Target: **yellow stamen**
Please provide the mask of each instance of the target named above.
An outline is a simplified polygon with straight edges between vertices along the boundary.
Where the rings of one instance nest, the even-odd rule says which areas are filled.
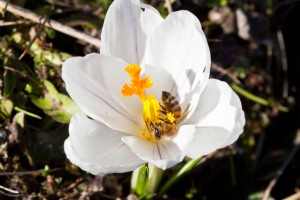
[[[160,107],[159,103],[153,95],[148,95],[146,100],[143,101],[143,115],[144,121],[157,121],[158,117],[160,113]]]

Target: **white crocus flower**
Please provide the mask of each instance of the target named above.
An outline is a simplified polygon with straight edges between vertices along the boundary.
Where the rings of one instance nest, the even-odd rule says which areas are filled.
[[[84,57],[69,58],[63,65],[62,76],[69,94],[85,114],[81,113],[76,114],[72,117],[69,128],[69,136],[64,145],[65,152],[69,160],[84,170],[96,175],[131,171],[145,163],[150,163],[162,169],[166,169],[182,161],[184,157],[197,158],[213,151],[231,144],[236,140],[242,132],[245,121],[244,115],[239,98],[228,85],[224,82],[213,79],[208,79],[211,65],[210,51],[199,21],[194,15],[187,11],[180,11],[172,13],[164,20],[153,7],[141,3],[137,0],[115,0],[108,10],[102,31],[101,44],[101,54],[92,53]]]

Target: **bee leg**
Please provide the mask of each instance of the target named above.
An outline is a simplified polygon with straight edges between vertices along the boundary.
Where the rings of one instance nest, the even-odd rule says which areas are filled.
[[[160,104],[162,103],[159,103],[160,106],[164,111],[165,109],[163,105]]]
[[[168,113],[167,112],[165,106],[164,106],[159,103],[160,106],[162,110],[159,111],[162,112],[164,114]]]
[[[146,124],[145,122],[148,132],[149,131],[150,133],[150,129],[148,123],[149,123],[147,118]]]
[[[166,121],[162,118],[158,118],[159,120],[164,121]]]
[[[160,117],[155,117],[158,119],[162,121],[164,121],[164,119]]]
[[[155,128],[155,126],[153,122],[151,120],[150,124],[150,128],[152,132]]]

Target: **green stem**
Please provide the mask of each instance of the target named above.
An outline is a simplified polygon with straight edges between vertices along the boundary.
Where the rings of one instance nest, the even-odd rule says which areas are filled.
[[[164,194],[176,183],[180,180],[192,170],[194,166],[195,166],[201,161],[202,157],[201,157],[197,159],[190,159],[179,171],[162,186],[158,194],[158,196],[162,196]]]
[[[42,117],[40,117],[40,116],[33,113],[27,111],[15,106],[14,109],[15,110],[19,112],[23,112],[24,114],[37,119],[42,119]]]
[[[231,83],[231,86],[233,89],[234,90],[239,94],[245,97],[250,100],[265,106],[272,106],[272,104],[271,102],[267,100],[257,96],[245,90],[239,86],[233,83],[232,85]],[[287,112],[288,110],[288,108],[284,106],[280,105],[276,106],[280,111]]]

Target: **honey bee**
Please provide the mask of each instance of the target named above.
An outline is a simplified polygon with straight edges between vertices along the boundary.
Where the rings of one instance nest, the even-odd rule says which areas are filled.
[[[181,122],[186,118],[189,112],[189,111],[190,104],[186,107],[183,113],[181,112],[181,108],[178,101],[177,100],[172,94],[166,91],[162,91],[162,97],[163,105],[160,105],[162,109],[161,112],[163,115],[167,115],[168,113],[172,113],[175,119],[175,121],[171,123],[168,119],[164,118],[158,118],[163,122],[149,122],[147,126],[148,130],[153,132],[156,139],[160,139],[164,135],[168,136],[172,136],[173,135],[178,131],[178,127]]]

